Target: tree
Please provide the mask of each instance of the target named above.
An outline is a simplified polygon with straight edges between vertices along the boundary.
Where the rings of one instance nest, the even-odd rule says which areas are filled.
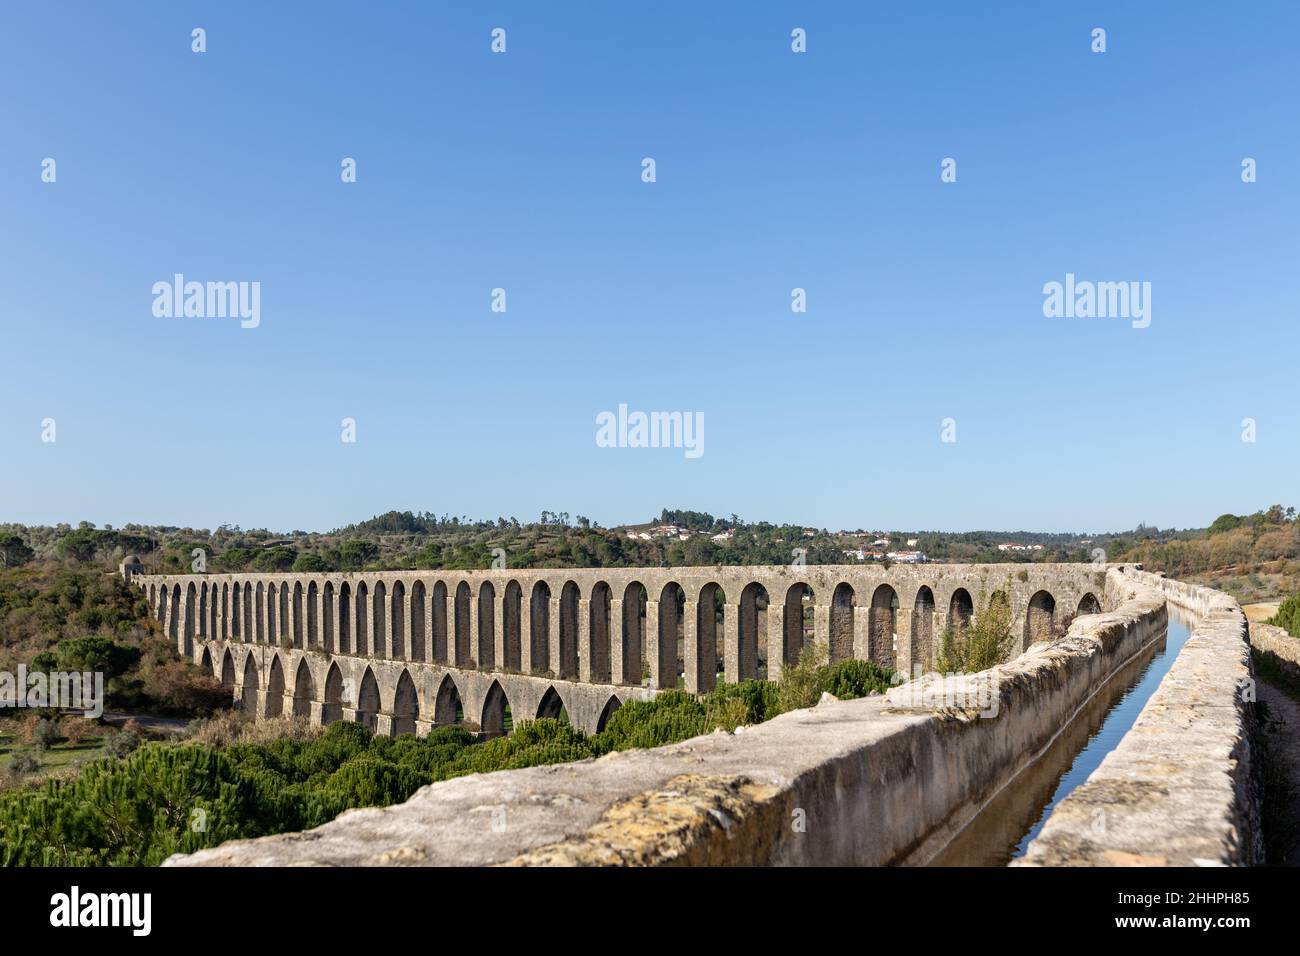
[[[0,534],[0,566],[7,567],[17,567],[33,559],[35,553],[18,534]]]

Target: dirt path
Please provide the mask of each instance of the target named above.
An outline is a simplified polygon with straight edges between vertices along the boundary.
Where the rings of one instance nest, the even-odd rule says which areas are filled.
[[[103,716],[104,721],[113,726],[121,726],[133,719],[147,731],[154,734],[165,735],[183,731],[189,723],[189,719],[140,714],[106,711]]]
[[[1265,705],[1267,715],[1260,728],[1264,752],[1264,799],[1263,814],[1268,864],[1300,866],[1300,704],[1294,696],[1260,679],[1256,684],[1258,700]]]

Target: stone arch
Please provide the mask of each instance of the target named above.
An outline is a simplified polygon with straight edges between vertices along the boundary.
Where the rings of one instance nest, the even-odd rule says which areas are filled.
[[[454,651],[453,664],[458,667],[472,667],[472,637],[470,627],[470,613],[472,594],[469,584],[462,580],[456,587],[454,602]]]
[[[275,654],[272,659],[268,678],[267,697],[265,712],[266,717],[277,717],[282,716],[285,690],[285,681],[282,662],[279,655]]]
[[[292,596],[292,610],[289,621],[292,633],[292,646],[297,649],[302,649],[304,645],[304,622],[303,589],[300,581],[295,581]]]
[[[405,645],[406,610],[407,596],[404,582],[399,580],[393,583],[390,601],[390,638],[388,644],[388,656],[396,660],[403,660],[408,659],[408,650]]]
[[[853,587],[846,582],[842,582],[835,587],[832,596],[829,613],[829,663],[836,663],[851,659],[855,656],[854,627],[856,596]]]
[[[327,725],[342,718],[344,702],[343,697],[344,685],[341,671],[336,661],[331,663],[325,680],[325,690],[322,711],[322,724]]]
[[[696,604],[696,640],[693,650],[693,662],[688,660],[686,670],[686,690],[705,694],[716,686],[720,659],[725,663],[725,648],[721,657],[718,652],[719,616],[723,617],[725,622],[726,596],[721,586],[716,582],[710,582],[701,587]]]
[[[550,590],[549,585],[544,581],[536,581],[530,597],[531,622],[529,640],[530,640],[531,670],[535,673],[541,673],[550,670],[549,638]]]
[[[352,617],[351,602],[351,592],[350,585],[344,581],[339,589],[338,640],[337,651],[342,654],[349,654],[351,650],[351,621]]]
[[[353,634],[354,656],[366,656],[369,651],[368,616],[368,588],[366,582],[362,581],[357,583],[354,596],[355,618],[355,625]]]
[[[179,606],[181,599],[180,584],[173,584],[167,611],[167,634],[174,641],[178,640],[180,636]]]
[[[387,596],[386,584],[381,580],[377,580],[374,585],[372,593],[373,616],[372,627],[372,639],[370,649],[371,656],[375,658],[385,658],[390,656],[390,646],[387,630],[388,617],[386,604]]]
[[[578,644],[580,591],[577,583],[571,580],[563,584],[559,606],[559,650],[558,675],[561,679],[577,680],[579,676],[579,649]]]
[[[935,599],[933,591],[929,586],[922,585],[918,590],[914,603],[910,641],[910,664],[915,674],[919,666],[922,671],[929,668],[933,653],[934,624],[935,616]]]
[[[1050,638],[1055,616],[1056,600],[1047,590],[1038,590],[1030,599],[1027,609],[1025,625],[1025,645]]]
[[[323,591],[322,622],[322,647],[328,653],[334,653],[336,640],[335,629],[335,606],[336,592],[332,582],[327,581],[324,586]]]
[[[657,661],[652,661],[652,678],[657,678],[657,687],[667,689],[678,688],[680,678],[684,673],[682,647],[684,643],[684,615],[685,593],[679,582],[671,581],[663,586],[658,598]]]
[[[183,613],[182,638],[183,642],[182,654],[188,659],[193,659],[193,644],[196,631],[196,624],[195,615],[197,599],[197,590],[194,582],[188,582],[186,590],[186,598],[182,607]]]
[[[780,638],[782,646],[776,650],[782,665],[792,665],[798,663],[805,644],[805,606],[812,608],[814,595],[811,588],[804,581],[788,586],[784,598],[782,632]],[[769,658],[773,657],[773,649],[769,648]]]
[[[431,640],[432,658],[435,663],[444,664],[449,664],[447,587],[443,581],[437,581],[433,589],[432,600],[432,629]]]
[[[477,597],[478,606],[477,622],[478,666],[484,670],[494,670],[496,665],[495,654],[495,603],[496,593],[493,584],[489,581],[485,581],[480,584]]]
[[[513,722],[508,699],[498,680],[494,680],[486,695],[481,716],[480,727],[481,734],[485,737],[497,737],[507,734],[512,728]]]
[[[737,626],[737,660],[732,662],[724,660],[724,664],[736,682],[759,677],[759,645],[766,643],[762,637],[766,632],[767,609],[769,605],[769,594],[762,584],[753,581],[743,589],[740,596]]]
[[[1087,592],[1082,597],[1079,602],[1077,607],[1076,616],[1088,614],[1096,614],[1101,613],[1102,608],[1100,602],[1092,592]]]
[[[463,706],[457,686],[450,675],[445,675],[435,696],[434,709],[434,724],[439,725],[445,725],[463,722]]]
[[[868,659],[881,667],[892,669],[896,666],[897,615],[899,604],[897,593],[893,587],[887,584],[882,584],[874,591],[869,618],[870,642],[868,648]]]
[[[949,603],[948,622],[951,629],[955,632],[959,631],[969,626],[974,616],[974,605],[971,595],[967,589],[959,587],[953,593]]]
[[[204,647],[200,663],[200,666],[207,677],[215,677],[212,658],[208,648]]]
[[[259,687],[259,674],[253,652],[246,654],[243,675],[243,684],[241,694],[241,708],[250,715],[257,715],[257,711]]]
[[[208,616],[210,607],[208,589],[208,584],[205,580],[198,586],[198,612],[196,616],[196,630],[191,634],[200,638],[208,637],[210,633],[208,627]],[[189,587],[192,596],[194,592],[194,586],[192,582]]]
[[[503,601],[503,658],[502,665],[505,669],[517,671],[521,669],[522,652],[521,629],[522,589],[517,581],[512,580],[506,585]]]
[[[236,673],[233,658],[231,652],[228,648],[223,654],[220,679],[221,685],[233,694],[236,683]]]
[[[593,585],[589,602],[588,638],[587,659],[589,666],[590,681],[597,683],[611,683],[611,654],[612,656],[610,618],[612,598],[612,591],[607,582],[599,581]]]
[[[411,643],[409,658],[415,661],[426,661],[428,657],[426,626],[427,614],[427,591],[423,580],[417,580],[412,584],[410,600]]]
[[[231,622],[230,585],[223,582],[221,590],[220,621],[220,632],[218,636],[222,639],[228,639],[230,636]]]
[[[631,581],[624,589],[622,605],[622,674],[615,675],[619,682],[627,685],[640,686],[645,669],[644,662],[648,593],[644,585],[638,581]]]
[[[602,732],[615,712],[623,705],[617,696],[610,696],[597,720],[596,731],[598,733]]]
[[[565,723],[570,723],[569,718],[561,697],[552,685],[545,692],[539,704],[536,715],[537,719],[549,718]]]
[[[279,590],[279,630],[273,636],[278,644],[281,639],[291,639],[290,628],[290,593],[288,581],[282,581]]]
[[[243,613],[242,590],[240,581],[235,581],[232,586],[232,598],[230,624],[230,636],[235,639],[241,639],[243,635]]]
[[[419,714],[418,696],[414,682],[407,670],[403,669],[397,683],[393,706],[393,735],[416,734]]]
[[[297,718],[310,718],[313,703],[316,699],[316,691],[314,679],[305,657],[299,663],[295,677],[293,699],[293,716]],[[337,672],[337,667],[333,666],[332,674]]]
[[[317,648],[321,643],[319,614],[318,614],[320,591],[317,581],[313,580],[308,583],[307,594],[306,616],[307,620],[305,639],[308,648]]]
[[[374,731],[377,726],[377,717],[381,707],[378,683],[372,669],[367,666],[360,682],[358,693],[356,721]]]
[[[277,599],[278,589],[274,582],[269,582],[265,591],[266,604],[266,643],[271,644],[277,643],[278,627]]]
[[[265,594],[263,582],[259,581],[256,586],[256,592],[254,608],[255,632],[254,642],[260,644],[265,643]]]

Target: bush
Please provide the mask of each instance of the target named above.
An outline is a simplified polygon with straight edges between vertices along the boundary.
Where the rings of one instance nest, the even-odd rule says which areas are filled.
[[[1009,604],[1004,600],[993,600],[987,602],[986,610],[969,625],[945,628],[935,666],[942,673],[974,673],[1007,661],[1016,642],[1011,629],[1012,615]]]
[[[16,779],[39,771],[42,766],[40,759],[29,750],[19,748],[11,752],[8,768],[9,775]]]
[[[58,724],[56,719],[41,718],[37,723],[31,734],[31,742],[36,751],[44,753],[59,739]]]
[[[123,758],[134,752],[142,742],[140,736],[130,730],[123,729],[107,738],[103,748],[103,755],[112,758]]]
[[[1281,627],[1294,637],[1300,637],[1300,595],[1294,595],[1282,601],[1276,614],[1265,623]]]

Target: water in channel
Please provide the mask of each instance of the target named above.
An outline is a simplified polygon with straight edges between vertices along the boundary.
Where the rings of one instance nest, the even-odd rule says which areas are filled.
[[[1169,604],[1168,628],[1164,641],[1159,640],[1121,669],[1070,722],[1044,754],[1012,780],[930,864],[948,866],[1003,866],[1022,855],[1056,805],[1085,780],[1130,729],[1190,635],[1192,618]]]

